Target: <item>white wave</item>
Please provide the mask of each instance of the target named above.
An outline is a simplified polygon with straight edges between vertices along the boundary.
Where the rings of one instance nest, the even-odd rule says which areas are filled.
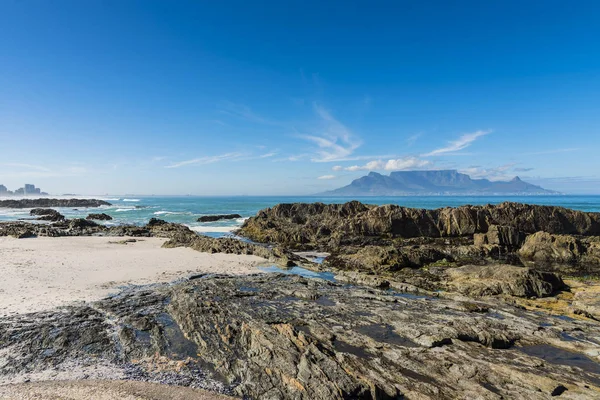
[[[119,208],[113,211],[118,212],[125,212],[135,210],[137,209],[133,207],[129,207],[131,208]]]
[[[249,217],[244,217],[240,218],[237,218],[235,221],[240,224],[243,224],[247,219],[248,221]]]
[[[110,201],[118,201],[121,199],[119,198],[106,198],[103,200]]]
[[[12,210],[11,209],[4,211],[0,212],[0,215],[5,216],[12,216],[29,215],[29,211],[17,210]]]
[[[221,233],[228,233],[233,231],[239,228],[240,227],[235,226],[225,227],[221,227],[199,226],[190,226],[189,228],[194,231],[202,233],[216,232]]]
[[[142,200],[138,199],[124,199],[121,201],[126,202],[138,202]]]

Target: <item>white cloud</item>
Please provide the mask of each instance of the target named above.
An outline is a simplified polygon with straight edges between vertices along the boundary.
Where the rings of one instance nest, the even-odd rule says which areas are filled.
[[[394,171],[416,169],[430,167],[433,163],[427,160],[423,160],[417,157],[411,156],[395,159],[391,159],[386,161],[382,160],[377,160],[371,161],[364,165],[356,165],[348,167],[335,166],[333,169],[336,171],[344,170],[349,171],[363,171],[361,170],[370,171],[377,170]]]
[[[452,153],[458,151],[470,146],[473,141],[492,132],[489,130],[485,131],[481,130],[475,132],[471,133],[464,134],[458,139],[454,141],[450,141],[447,146],[442,148],[436,149],[428,153],[421,155],[425,157],[434,156],[443,154]]]
[[[166,168],[178,168],[183,166],[192,165],[205,165],[227,160],[231,160],[238,159],[244,156],[243,154],[238,152],[228,153],[220,155],[213,156],[209,156],[201,157],[189,160],[181,161],[164,167]]]
[[[514,178],[514,167],[517,163],[510,163],[497,167],[485,168],[477,166],[473,166],[459,170],[459,172],[469,175],[472,179],[481,179],[485,178],[494,181],[498,181],[500,180],[505,181]]]
[[[323,125],[323,132],[319,135],[301,135],[300,137],[317,145],[317,156],[311,159],[315,162],[327,162],[338,161],[346,158],[352,155],[355,150],[362,144],[361,140],[354,135],[348,128],[336,119],[323,107],[315,103],[314,108],[316,113],[320,118]]]
[[[334,179],[337,177],[334,175],[324,175],[319,177],[316,179],[323,180],[329,180]]]

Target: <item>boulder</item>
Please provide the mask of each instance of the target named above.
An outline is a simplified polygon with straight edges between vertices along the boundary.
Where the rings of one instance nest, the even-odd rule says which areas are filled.
[[[199,217],[197,221],[200,222],[216,222],[214,221],[233,219],[242,218],[242,216],[238,214],[224,214],[220,215],[213,215],[203,216]]]
[[[106,221],[114,219],[110,215],[103,213],[91,213],[93,214],[89,214],[86,218],[88,220],[101,220]]]
[[[582,255],[586,252],[586,248],[578,238],[568,235],[555,235],[545,232],[538,232],[527,237],[523,246],[519,249],[518,253],[523,259],[528,260],[542,262],[574,263],[578,261]]]
[[[554,273],[538,271],[530,268],[507,265],[469,265],[461,267],[447,269],[444,274],[446,290],[454,291],[471,296],[482,296],[505,295],[520,297],[544,297],[549,296],[558,291],[567,288],[560,277]]]
[[[99,226],[98,224],[92,221],[80,218],[76,219],[73,219],[69,221],[69,229],[74,230],[93,228],[98,228]]]
[[[520,247],[524,242],[526,235],[514,228],[509,226],[505,226],[491,225],[486,233],[478,233],[474,234],[474,244],[479,246],[484,245],[495,245],[515,249]]]
[[[35,208],[30,211],[30,215],[34,215],[39,216],[36,220],[50,221],[55,222],[60,221],[64,221],[65,217],[57,211],[53,209]]]

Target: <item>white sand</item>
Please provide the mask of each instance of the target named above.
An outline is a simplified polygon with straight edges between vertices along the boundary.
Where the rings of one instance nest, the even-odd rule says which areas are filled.
[[[226,400],[234,398],[201,390],[184,387],[169,386],[152,383],[125,381],[60,381],[58,382],[40,382],[15,385],[0,386],[0,400],[6,400],[91,400],[185,400]]]
[[[196,273],[246,274],[260,272],[255,266],[265,260],[257,256],[201,253],[188,248],[161,249],[165,239],[153,238],[143,238],[134,243],[112,245],[109,241],[119,241],[126,238],[88,237],[76,237],[19,239],[0,237],[0,317],[12,314],[40,311],[81,301],[95,301],[118,291],[119,287],[131,284],[146,284],[158,282],[167,282]]]

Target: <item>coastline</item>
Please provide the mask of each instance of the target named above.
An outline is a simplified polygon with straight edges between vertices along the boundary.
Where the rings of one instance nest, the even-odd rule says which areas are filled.
[[[10,260],[2,293],[13,300],[0,322],[1,390],[20,393],[58,388],[52,381],[75,382],[69,395],[96,387],[112,391],[113,380],[153,382],[176,388],[182,386],[259,399],[275,390],[284,398],[354,398],[368,396],[440,398],[488,397],[491,392],[532,399],[565,393],[581,398],[594,398],[600,391],[600,352],[598,344],[600,309],[595,300],[599,284],[583,274],[598,271],[590,265],[600,265],[600,214],[514,203],[429,210],[362,204],[356,201],[343,204],[282,204],[261,211],[235,233],[245,240],[200,236],[184,225],[153,218],[144,225],[111,226],[74,218],[49,224],[18,222],[5,224],[0,233],[26,239],[0,238],[0,260]],[[257,274],[265,259],[290,270],[280,274]],[[457,388],[447,377],[462,376],[475,363],[478,373],[470,373]],[[153,386],[140,384],[141,399],[152,399]],[[571,273],[579,273],[580,281],[561,279]],[[385,359],[389,366],[383,374],[378,361]],[[300,265],[315,273],[302,275]],[[551,273],[547,260],[557,264]]]
[[[144,238],[82,236],[78,237],[42,237],[27,239],[17,239],[9,237],[0,237],[0,274],[3,278],[0,282],[0,317],[22,313],[35,312],[78,303],[96,301],[118,292],[125,286],[170,282],[193,274],[208,273],[242,275],[261,272],[255,266],[265,260],[257,256],[199,252],[188,248],[161,248],[162,244],[168,239],[150,237]],[[136,242],[122,242],[128,239]]]

